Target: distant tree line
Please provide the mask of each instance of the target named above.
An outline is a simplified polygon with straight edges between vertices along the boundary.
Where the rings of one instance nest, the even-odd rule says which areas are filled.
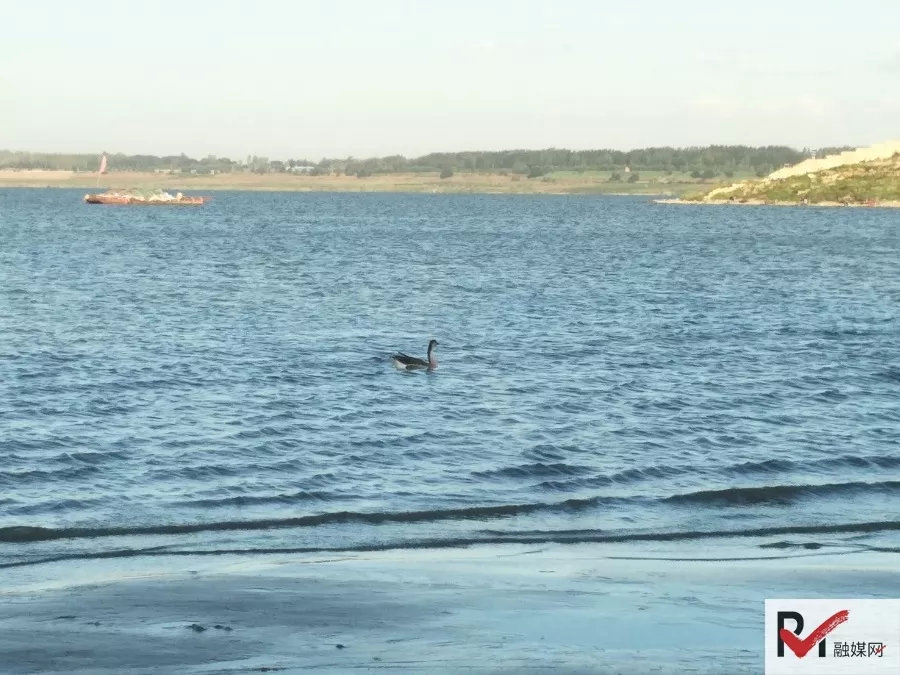
[[[129,155],[116,153],[108,155],[108,166],[110,170],[121,171],[171,171],[178,172],[195,170],[202,173],[234,171],[239,164],[227,158],[220,158],[212,155],[198,160],[182,154],[175,156]],[[0,150],[0,169],[20,169],[69,170],[73,171],[96,172],[99,167],[101,153],[84,154],[37,153]]]
[[[207,173],[214,172],[301,172],[316,175],[346,174],[363,177],[379,174],[410,172],[438,172],[451,175],[456,172],[500,173],[517,174],[533,178],[555,171],[600,171],[621,172],[658,171],[687,173],[698,178],[711,178],[718,175],[729,177],[735,173],[764,175],[787,164],[794,164],[811,156],[811,149],[796,150],[785,146],[768,146],[762,147],[713,145],[687,148],[657,147],[626,151],[606,149],[579,151],[553,148],[541,150],[476,151],[447,153],[432,153],[414,158],[395,155],[362,159],[350,157],[342,159],[326,158],[314,163],[304,159],[276,160],[251,155],[243,162],[211,155],[199,160],[184,155],[166,156],[109,154],[109,169],[119,171],[165,171]],[[99,164],[99,154],[65,154],[0,151],[0,169],[48,169],[96,172]],[[819,157],[849,148],[834,147],[815,150]]]
[[[581,151],[558,149],[481,152],[432,153],[416,158],[407,158],[398,155],[363,159],[350,158],[340,159],[326,158],[317,164],[315,173],[326,174],[368,175],[380,173],[415,172],[438,172],[442,171],[519,174],[530,177],[537,177],[553,171],[620,171],[627,168],[633,171],[710,172],[714,175],[738,172],[768,173],[787,164],[794,164],[810,156],[810,150],[799,151],[785,146],[752,147],[744,146],[709,146],[705,147],[675,148],[665,147],[623,151],[609,149]]]

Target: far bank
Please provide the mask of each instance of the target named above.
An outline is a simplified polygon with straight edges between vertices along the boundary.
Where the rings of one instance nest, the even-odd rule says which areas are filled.
[[[361,178],[343,175],[316,176],[284,174],[224,173],[212,175],[175,174],[144,172],[112,172],[98,177],[97,173],[39,170],[1,170],[0,187],[61,188],[77,188],[92,192],[101,192],[108,189],[128,189],[182,191],[251,190],[270,191],[331,192],[473,193],[498,194],[634,194],[678,196],[687,191],[716,185],[692,179],[686,175],[667,175],[663,172],[654,172],[629,180],[618,180],[609,172],[556,172],[535,179],[515,174],[491,173],[458,173],[443,179],[438,173],[379,174]]]

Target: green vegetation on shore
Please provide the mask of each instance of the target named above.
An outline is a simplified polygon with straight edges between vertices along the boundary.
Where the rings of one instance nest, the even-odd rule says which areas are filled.
[[[772,180],[748,181],[702,193],[685,194],[682,198],[687,201],[714,202],[726,201],[776,203],[833,203],[850,205],[900,201],[900,152],[889,158],[846,165],[811,173]]]
[[[345,174],[313,175],[308,174],[235,172],[208,174],[113,171],[98,178],[96,172],[79,172],[47,170],[0,170],[0,187],[63,188],[80,188],[95,192],[102,188],[183,191],[236,190],[260,190],[326,192],[368,192],[514,194],[638,194],[675,196],[709,182],[693,179],[687,174],[592,172],[556,172],[533,178],[516,174],[460,172],[448,176],[443,172],[429,172],[382,174],[360,177]]]
[[[608,172],[621,177],[610,182],[634,183],[639,181],[623,173],[635,172],[642,175],[651,172],[684,175],[691,181],[729,180],[736,177],[768,174],[774,169],[801,161],[812,154],[808,149],[800,151],[784,146],[714,146],[676,148],[660,147],[625,151],[606,149],[580,151],[563,149],[488,151],[432,153],[417,158],[407,158],[400,155],[362,159],[350,157],[341,159],[327,158],[314,162],[303,159],[271,160],[266,157],[248,156],[244,162],[213,156],[197,160],[186,155],[166,156],[110,154],[108,167],[113,171],[180,173],[207,175],[223,173],[300,173],[312,175],[346,175],[364,178],[384,174],[417,173],[484,173],[521,176],[534,179],[560,172]],[[92,172],[97,170],[99,153],[86,154],[31,153],[0,150],[0,169]]]

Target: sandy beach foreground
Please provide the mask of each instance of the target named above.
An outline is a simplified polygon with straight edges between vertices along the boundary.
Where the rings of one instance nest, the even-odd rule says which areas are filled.
[[[763,600],[768,597],[887,597],[895,581],[894,554],[841,546],[810,550],[802,545],[763,546],[728,540],[686,561],[683,545],[652,543],[644,545],[505,545],[443,550],[399,550],[335,556],[241,556],[100,560],[85,564],[60,563],[5,569],[0,593],[0,671],[20,673],[222,673],[381,670],[412,672],[482,672],[721,673],[761,672],[763,656]]]

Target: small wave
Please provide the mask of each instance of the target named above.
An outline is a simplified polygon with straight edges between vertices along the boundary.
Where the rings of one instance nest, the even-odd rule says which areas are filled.
[[[290,518],[267,519],[240,521],[221,521],[205,523],[148,525],[130,527],[82,528],[50,528],[30,526],[15,526],[0,528],[0,542],[16,543],[53,540],[139,535],[173,535],[212,531],[245,530],[258,530],[282,528],[309,527],[339,523],[361,523],[375,525],[386,523],[411,523],[447,520],[486,519],[508,517],[543,511],[568,510],[578,510],[592,507],[602,503],[612,503],[621,499],[605,497],[581,498],[552,503],[529,503],[509,505],[482,506],[401,512],[358,512],[342,511]]]
[[[890,491],[900,489],[900,481],[884,481],[875,483],[856,482],[814,485],[785,485],[737,488],[730,488],[719,490],[708,490],[674,495],[663,500],[671,503],[739,505],[754,504],[787,504],[805,496],[829,496],[862,490],[871,491]]]
[[[53,457],[51,461],[58,463],[67,464],[76,463],[92,465],[104,464],[114,461],[122,461],[128,459],[128,453],[121,451],[83,451],[79,452],[66,452]]]
[[[145,477],[152,480],[177,479],[200,480],[206,480],[237,475],[241,472],[238,467],[218,464],[203,465],[175,466],[149,470],[145,473]]]
[[[138,378],[123,378],[119,380],[105,383],[105,389],[115,393],[124,393],[134,391],[157,391],[172,388],[201,387],[209,386],[209,381],[203,377],[187,375],[180,377],[170,375],[163,377],[142,379]]]
[[[578,465],[570,465],[563,462],[546,463],[541,461],[535,463],[506,467],[499,469],[472,472],[472,476],[489,479],[496,478],[526,478],[550,476],[564,476],[579,475],[591,471],[590,467]]]
[[[811,550],[816,550],[821,548],[825,545],[817,542],[799,542],[779,541],[759,545],[759,548],[768,549],[780,549],[801,548]]]
[[[873,377],[876,379],[891,383],[900,383],[900,367],[889,367],[885,369],[874,373]]]
[[[739,475],[761,473],[788,473],[795,471],[808,469],[808,463],[782,459],[770,459],[756,462],[749,461],[739,464],[723,467],[719,472],[724,474]],[[831,468],[867,468],[871,467],[892,468],[900,466],[900,455],[874,455],[870,456],[845,455],[836,457],[824,459],[817,463],[821,466]]]
[[[240,440],[250,440],[270,438],[276,437],[284,435],[290,431],[290,427],[276,427],[265,425],[260,427],[249,429],[244,429],[232,435],[230,438]]]
[[[539,462],[545,462],[550,463],[563,461],[568,453],[580,453],[582,450],[575,446],[567,445],[539,444],[523,452],[524,458]]]
[[[232,506],[246,506],[277,503],[288,504],[304,501],[316,500],[323,501],[330,499],[334,496],[328,492],[310,491],[301,491],[290,494],[266,495],[238,495],[230,497],[211,499],[187,500],[176,503],[177,505],[191,507],[214,508]]]
[[[782,473],[791,471],[797,466],[795,462],[789,460],[779,459],[769,459],[755,462],[750,461],[726,467],[725,471],[739,475],[743,474],[766,473]]]
[[[30,453],[36,451],[44,451],[58,448],[66,450],[81,444],[79,440],[68,436],[51,436],[47,438],[27,439],[12,439],[4,441],[4,450],[13,453]]]
[[[171,549],[159,547],[91,552],[77,552],[41,558],[0,563],[0,569],[76,560],[163,556],[273,555],[278,554],[343,553],[412,549],[441,549],[498,544],[544,544],[619,543],[657,541],[665,542],[725,538],[778,536],[788,534],[814,535],[855,533],[860,534],[900,530],[900,521],[875,521],[869,522],[809,526],[805,525],[759,528],[742,530],[686,531],[611,534],[598,530],[543,531],[504,532],[487,531],[481,536],[387,542],[341,547],[310,547],[219,549]],[[868,547],[869,550],[894,553],[900,550],[892,547]],[[18,528],[34,530],[42,528]]]
[[[585,476],[570,472],[575,477],[566,479],[554,478],[550,470],[545,474],[546,480],[535,485],[536,488],[557,491],[566,491],[603,488],[614,484],[629,484],[688,475],[718,475],[735,477],[772,474],[787,475],[795,471],[809,471],[807,463],[783,459],[756,460],[721,466],[698,465],[689,463],[680,465],[672,464],[651,465],[629,469],[610,474],[599,474],[592,476]],[[854,455],[847,455],[821,460],[820,466],[830,468],[879,468],[883,469],[900,467],[900,456],[886,455],[860,456]],[[480,476],[495,475],[517,476],[514,470],[483,472],[472,474]],[[558,472],[561,477],[566,472]]]
[[[826,403],[839,402],[847,400],[850,396],[833,388],[829,388],[813,394],[811,398],[816,401]]]
[[[893,468],[900,467],[900,455],[880,455],[864,457],[849,455],[832,460],[828,460],[827,463],[839,466],[845,466],[857,468],[869,468],[873,467],[884,468]]]
[[[652,465],[646,467],[630,469],[618,472],[609,477],[611,482],[622,483],[627,483],[636,482],[648,479],[659,478],[666,478],[691,473],[697,472],[697,468],[692,465],[677,466],[661,465]]]
[[[545,480],[532,486],[539,490],[548,490],[558,492],[571,492],[575,490],[586,490],[607,487],[613,484],[612,480],[606,476],[602,475],[597,476],[562,480]]]
[[[37,483],[44,485],[63,485],[70,481],[77,481],[100,471],[98,466],[90,464],[83,464],[79,466],[68,467],[63,469],[49,471],[40,469],[25,471],[0,471],[0,485],[20,486],[24,484]]]
[[[49,513],[65,513],[71,511],[75,511],[100,506],[106,503],[106,498],[82,499],[67,498],[67,499],[48,500],[44,501],[26,503],[8,510],[8,514],[19,515],[31,515]],[[0,541],[4,541],[1,536]]]

